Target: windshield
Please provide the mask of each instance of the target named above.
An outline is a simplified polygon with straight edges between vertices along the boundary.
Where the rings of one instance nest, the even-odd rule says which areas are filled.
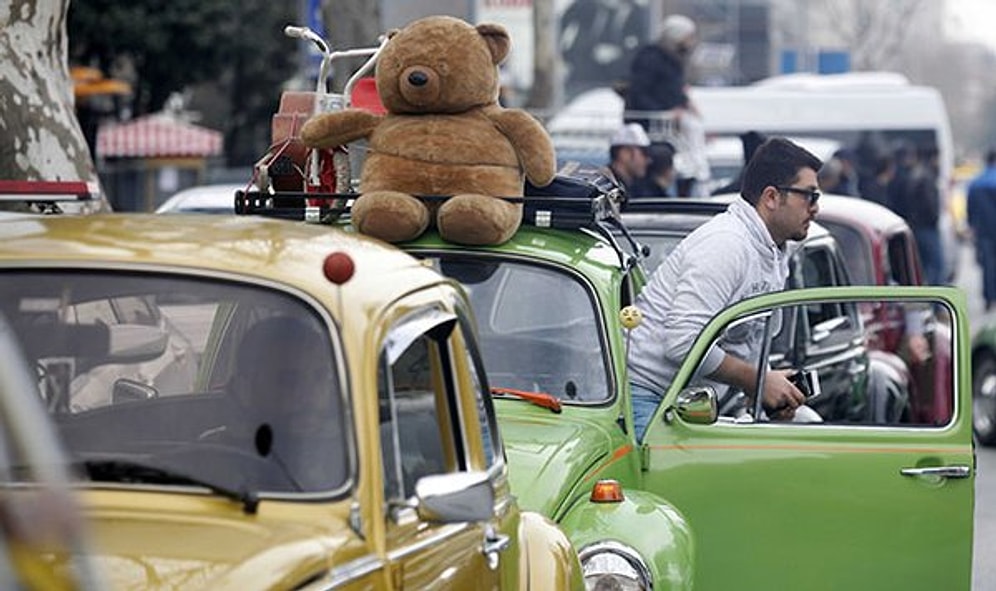
[[[589,289],[572,275],[560,269],[509,260],[448,256],[435,262],[444,274],[462,283],[468,291],[479,327],[479,339],[491,387],[549,393],[566,402],[601,402],[611,397],[599,322],[599,313]]]
[[[263,287],[216,280],[147,273],[47,270],[19,270],[0,273],[0,310],[9,320],[25,354],[37,372],[39,392],[62,437],[78,473],[96,481],[203,485],[219,490],[286,493],[332,491],[348,482],[349,462],[343,394],[337,368],[337,344],[330,340],[328,325],[309,305],[292,296]]]

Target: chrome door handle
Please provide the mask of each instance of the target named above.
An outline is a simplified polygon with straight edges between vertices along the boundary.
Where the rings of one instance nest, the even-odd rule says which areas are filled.
[[[491,570],[497,569],[499,564],[499,553],[507,549],[510,544],[510,537],[503,534],[497,533],[493,527],[489,526],[486,529],[482,551],[486,558],[488,566]]]
[[[919,468],[905,468],[901,469],[901,474],[905,476],[936,476],[946,478],[968,478],[971,474],[971,470],[969,466],[959,465],[953,466],[946,466]]]

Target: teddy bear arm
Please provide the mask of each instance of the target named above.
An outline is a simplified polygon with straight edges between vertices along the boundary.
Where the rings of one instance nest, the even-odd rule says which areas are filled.
[[[491,114],[492,119],[512,144],[525,171],[526,176],[534,185],[545,186],[552,181],[556,173],[556,161],[555,152],[551,139],[540,123],[527,112],[516,109],[504,109]]]
[[[369,137],[380,121],[383,116],[357,109],[348,109],[341,111],[317,114],[307,121],[301,129],[301,138],[305,145],[314,148],[326,148],[343,145],[364,138]]]

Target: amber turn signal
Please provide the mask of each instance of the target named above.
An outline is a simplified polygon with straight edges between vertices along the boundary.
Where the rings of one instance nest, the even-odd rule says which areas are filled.
[[[590,501],[598,503],[614,503],[623,501],[624,498],[621,486],[617,480],[600,480],[593,485]]]

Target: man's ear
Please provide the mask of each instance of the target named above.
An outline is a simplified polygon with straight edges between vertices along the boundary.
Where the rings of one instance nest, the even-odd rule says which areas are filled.
[[[768,185],[763,190],[759,198],[759,203],[765,208],[771,210],[776,209],[780,198],[780,192],[773,185]]]

